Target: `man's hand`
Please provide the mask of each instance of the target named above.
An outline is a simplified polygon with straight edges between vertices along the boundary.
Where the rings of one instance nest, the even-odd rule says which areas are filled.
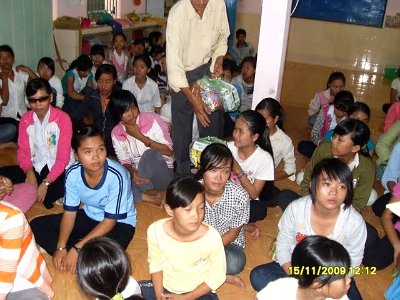
[[[211,75],[212,78],[221,77],[223,77],[223,56],[219,56],[216,60],[214,66],[214,71]]]
[[[211,123],[208,117],[209,114],[212,114],[204,103],[201,98],[200,91],[200,87],[195,83],[192,87],[191,92],[192,90],[192,98],[190,101],[192,104],[194,112],[197,118],[204,127],[209,127],[210,123]]]

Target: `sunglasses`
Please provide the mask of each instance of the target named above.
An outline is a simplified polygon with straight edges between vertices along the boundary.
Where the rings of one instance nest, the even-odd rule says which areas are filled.
[[[50,96],[42,96],[44,97],[36,98],[28,98],[29,105],[30,104],[34,104],[38,102],[40,102],[41,103],[46,101],[49,100]]]

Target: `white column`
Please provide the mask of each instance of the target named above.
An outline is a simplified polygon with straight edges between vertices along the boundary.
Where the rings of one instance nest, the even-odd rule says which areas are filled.
[[[282,82],[287,45],[290,20],[290,16],[292,0],[262,0],[262,6],[261,23],[259,37],[257,61],[257,68],[256,73],[252,107],[254,109],[257,104],[263,99],[267,97],[271,97],[280,100]]]

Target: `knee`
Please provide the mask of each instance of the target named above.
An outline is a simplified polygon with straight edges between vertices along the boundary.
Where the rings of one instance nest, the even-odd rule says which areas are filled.
[[[281,191],[280,191],[276,198],[277,200],[278,205],[281,209],[283,212],[289,204],[293,201],[299,198],[299,195],[291,190],[286,189]]]
[[[230,249],[225,252],[226,253],[227,275],[234,275],[239,273],[243,270],[246,263],[246,256],[242,248],[238,246],[237,245],[236,249]]]
[[[252,286],[256,291],[260,291],[262,289],[268,284],[268,280],[267,275],[265,271],[265,265],[260,265],[251,270],[250,277],[250,281]]]

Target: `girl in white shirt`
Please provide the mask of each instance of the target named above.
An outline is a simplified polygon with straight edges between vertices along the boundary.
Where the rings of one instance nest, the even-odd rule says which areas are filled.
[[[134,295],[141,295],[141,291],[139,285],[135,279],[130,275],[131,271],[131,267],[128,257],[119,243],[107,237],[95,237],[86,243],[79,251],[77,266],[77,275],[78,283],[83,292],[89,296],[99,299],[128,299]]]
[[[282,278],[270,283],[256,295],[258,300],[271,299],[285,299],[289,300],[306,299],[312,300],[319,299],[348,299],[346,294],[350,287],[350,278],[347,274],[351,271],[349,254],[345,248],[339,243],[326,237],[315,235],[303,239],[295,248],[292,254],[292,261],[291,274],[293,277]]]
[[[270,190],[273,186],[274,174],[274,169],[272,148],[270,143],[267,124],[264,118],[259,112],[248,110],[241,113],[236,120],[233,135],[234,141],[228,143],[228,147],[232,152],[234,159],[233,171],[231,176],[231,180],[236,183],[241,185],[247,192],[252,200],[250,202],[250,215],[249,224],[245,225],[245,230],[251,232],[254,239],[259,238],[260,230],[253,224],[257,221],[266,218],[266,197],[270,194]]]
[[[18,127],[18,122],[20,118],[27,110],[27,106],[25,102],[25,88],[30,75],[14,67],[15,57],[13,49],[7,45],[1,45],[0,48],[0,109],[1,119],[0,124],[10,123]]]
[[[151,61],[148,55],[140,55],[134,58],[133,65],[133,71],[134,75],[126,80],[123,84],[122,88],[131,92],[136,98],[141,112],[153,112],[160,113],[161,105],[161,99],[157,83],[152,79],[148,75],[151,69]]]
[[[265,98],[257,105],[255,110],[263,115],[267,123],[269,131],[269,137],[272,145],[275,169],[275,180],[281,180],[289,177],[290,180],[294,181],[295,177],[296,167],[294,152],[294,147],[291,139],[282,129],[285,116],[284,110],[278,101],[272,98]],[[284,164],[283,170],[278,171],[277,168],[282,160]]]
[[[29,74],[29,81],[34,78],[38,77],[46,79],[49,83],[51,87],[52,91],[53,99],[51,103],[53,106],[57,106],[58,108],[62,108],[64,103],[64,94],[61,81],[59,77],[55,75],[55,64],[53,59],[49,57],[43,57],[38,61],[37,68],[37,74],[30,68],[28,66],[20,65],[17,68],[21,71],[23,71]]]

